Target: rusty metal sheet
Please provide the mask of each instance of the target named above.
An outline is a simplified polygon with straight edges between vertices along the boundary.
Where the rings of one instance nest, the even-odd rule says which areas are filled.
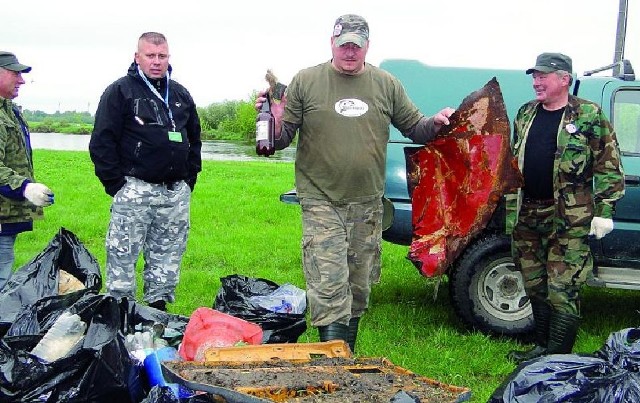
[[[204,351],[204,360],[207,362],[254,362],[278,360],[303,361],[308,361],[315,358],[324,358],[351,357],[351,353],[347,343],[341,340],[335,340],[331,341],[314,343],[276,343],[251,346],[219,347],[211,347]]]
[[[495,77],[482,88],[466,97],[450,119],[451,124],[442,127],[435,140],[407,157],[408,186],[412,199],[413,238],[408,257],[420,270],[422,274],[429,277],[445,273],[447,268],[460,254],[471,239],[485,228],[502,196],[508,191],[522,186],[523,180],[510,146],[510,125],[499,84]]]

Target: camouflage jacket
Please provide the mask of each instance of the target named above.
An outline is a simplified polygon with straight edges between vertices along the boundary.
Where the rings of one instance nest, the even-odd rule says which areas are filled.
[[[0,186],[8,186],[12,189],[19,189],[25,180],[34,181],[33,166],[30,152],[27,148],[24,135],[19,122],[12,109],[12,101],[0,97]],[[24,199],[20,200],[11,199],[0,195],[0,224],[32,221],[43,216],[43,211],[41,207],[37,207]]]
[[[558,130],[556,156],[554,162],[553,186],[556,212],[556,229],[581,227],[588,232],[591,220],[595,216],[612,219],[616,201],[624,196],[624,176],[620,156],[619,146],[613,128],[600,107],[595,103],[570,95]],[[524,151],[530,128],[535,116],[539,102],[531,101],[520,107],[514,122],[514,154],[522,171],[524,161]],[[507,195],[506,199],[507,215],[506,230],[511,233],[516,223],[522,197],[522,190],[518,189],[517,193]]]

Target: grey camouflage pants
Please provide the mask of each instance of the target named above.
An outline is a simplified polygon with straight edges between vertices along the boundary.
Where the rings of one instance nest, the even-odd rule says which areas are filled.
[[[136,264],[142,250],[144,261],[143,273],[144,289],[144,301],[151,302],[162,300],[172,303],[175,299],[175,291],[179,278],[180,263],[185,250],[190,223],[190,187],[183,181],[174,184],[173,191],[162,185],[152,184],[133,177],[127,177],[127,182],[114,197],[111,208],[111,218],[106,239],[106,282],[107,292],[117,298],[125,297],[136,299]]]
[[[382,231],[381,225],[383,209],[381,199],[363,203],[353,203],[337,204],[326,201],[313,199],[301,199],[303,230],[302,248],[303,252],[303,267],[306,281],[308,305],[310,309],[310,319],[313,326],[325,326],[331,323],[348,324],[351,317],[361,317],[368,308],[371,284],[379,281]]]

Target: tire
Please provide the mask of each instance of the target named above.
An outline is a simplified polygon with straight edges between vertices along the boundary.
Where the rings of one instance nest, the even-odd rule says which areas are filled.
[[[511,255],[510,238],[503,234],[485,234],[469,245],[463,254],[458,258],[449,274],[450,293],[454,310],[467,327],[489,335],[519,336],[532,331],[534,326],[531,307],[524,290],[524,283],[520,274],[515,268]]]

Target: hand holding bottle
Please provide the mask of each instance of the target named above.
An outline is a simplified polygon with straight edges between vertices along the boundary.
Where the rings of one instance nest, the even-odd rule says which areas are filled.
[[[280,138],[282,124],[282,120],[284,115],[284,110],[287,102],[286,97],[286,92],[287,86],[279,81],[272,71],[268,68],[265,78],[269,85],[269,86],[266,90],[259,93],[255,105],[256,110],[260,113],[263,107],[265,102],[269,102],[269,111],[274,120],[274,138]]]

